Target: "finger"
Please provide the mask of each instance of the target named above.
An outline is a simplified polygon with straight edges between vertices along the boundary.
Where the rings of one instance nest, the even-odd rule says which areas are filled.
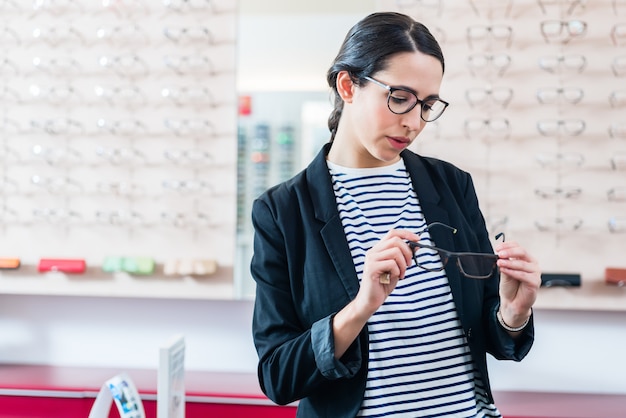
[[[496,247],[496,252],[498,256],[502,259],[520,259],[525,260],[529,262],[535,262],[534,258],[522,247],[515,243],[504,243]]]
[[[536,287],[540,286],[541,282],[541,274],[536,263],[529,263],[518,260],[498,260],[498,266],[501,273],[511,279]]]
[[[408,241],[416,241],[419,239],[419,235],[416,234],[410,231],[402,229],[392,229],[386,234],[385,238],[397,238]]]

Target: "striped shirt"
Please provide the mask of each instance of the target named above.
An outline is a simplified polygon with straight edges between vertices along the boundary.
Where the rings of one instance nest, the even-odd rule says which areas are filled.
[[[380,417],[500,417],[498,410],[487,401],[486,391],[475,367],[458,316],[445,271],[429,272],[412,264],[407,270],[404,280],[400,281],[384,303],[367,323],[370,340],[367,385],[359,416]],[[366,252],[391,229],[405,229],[420,234],[420,241],[435,246],[425,228],[427,224],[402,159],[397,163],[387,167],[361,169],[347,168],[328,162],[339,212],[358,276],[361,281]],[[442,263],[437,255],[432,263]]]

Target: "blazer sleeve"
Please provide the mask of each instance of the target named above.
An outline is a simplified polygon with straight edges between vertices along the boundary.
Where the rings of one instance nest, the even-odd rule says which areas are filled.
[[[254,244],[254,253],[251,263],[251,273],[256,283],[256,296],[253,315],[253,338],[259,358],[258,375],[262,390],[270,399],[279,404],[285,404],[309,396],[331,380],[354,376],[362,365],[358,339],[340,361],[334,358],[334,344],[332,328],[333,313],[312,321],[303,310],[297,296],[300,290],[293,282],[302,279],[294,277],[294,269],[291,265],[294,250],[290,246],[306,247],[306,242],[296,243],[287,237],[290,226],[285,224],[285,216],[266,195],[253,203],[252,220],[255,229]],[[298,216],[293,214],[292,219]]]

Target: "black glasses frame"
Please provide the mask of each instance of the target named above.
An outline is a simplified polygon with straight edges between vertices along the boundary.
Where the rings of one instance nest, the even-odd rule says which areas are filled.
[[[437,120],[444,112],[449,105],[449,103],[436,96],[430,96],[422,100],[419,99],[414,91],[403,87],[394,87],[381,82],[369,76],[365,76],[363,79],[370,81],[388,91],[387,102],[387,106],[390,111],[395,114],[405,114],[411,111],[419,104],[421,108],[420,117],[424,122],[431,122]],[[394,92],[399,91],[408,93],[415,98],[415,102],[405,110],[401,112],[397,112],[393,110],[390,104]],[[440,103],[444,106],[441,111],[433,117],[429,117],[434,103]],[[426,117],[423,115],[429,115]]]
[[[451,259],[456,258],[456,263],[459,270],[465,277],[476,279],[487,279],[491,277],[496,266],[496,263],[499,258],[496,254],[469,252],[454,252],[446,250],[433,246],[413,241],[409,241],[408,244],[413,253],[413,259],[416,266],[428,271],[440,271],[444,269],[447,264]],[[465,271],[461,262],[461,258],[476,257],[494,261],[488,274],[481,275],[471,274]],[[418,262],[416,248],[423,248],[435,251],[439,254],[441,261],[441,267],[432,268],[423,266]],[[440,222],[434,222],[426,226],[425,230],[427,230],[434,226],[442,226],[451,230],[454,235],[458,230],[455,228]],[[503,232],[496,234],[495,239],[497,240],[501,238],[505,241],[505,236]]]

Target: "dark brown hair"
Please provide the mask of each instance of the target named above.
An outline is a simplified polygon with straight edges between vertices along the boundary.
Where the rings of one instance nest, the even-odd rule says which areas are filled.
[[[406,15],[394,12],[378,12],[369,15],[357,23],[348,33],[334,61],[327,73],[327,81],[333,92],[334,108],[328,120],[328,126],[331,133],[331,141],[334,139],[343,108],[343,102],[338,93],[336,83],[339,72],[347,71],[355,84],[359,85],[365,76],[371,76],[385,68],[391,56],[398,53],[418,51],[436,57],[441,63],[442,69],[445,70],[444,58],[440,46],[427,27]]]

